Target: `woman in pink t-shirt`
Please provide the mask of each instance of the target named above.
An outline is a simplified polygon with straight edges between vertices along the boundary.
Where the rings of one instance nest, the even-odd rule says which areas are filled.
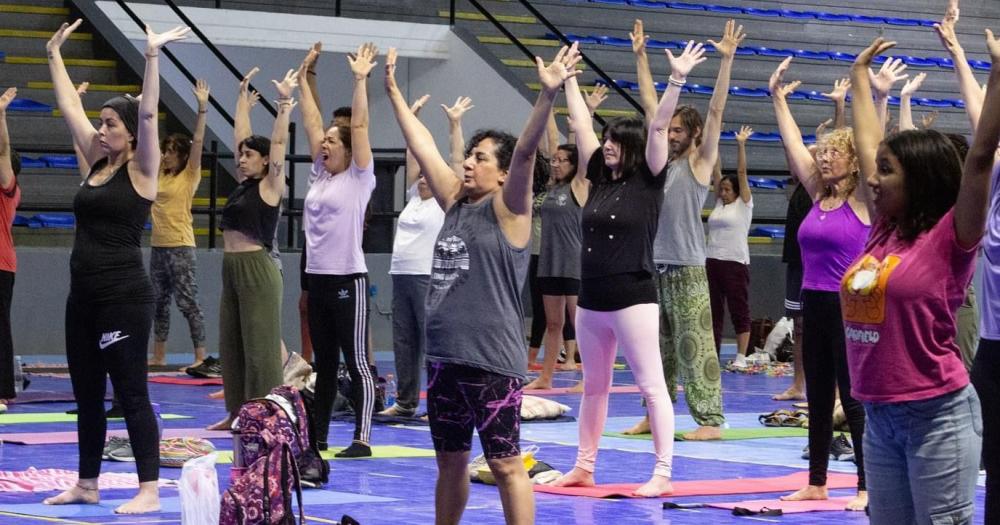
[[[976,252],[984,231],[992,165],[1000,130],[1000,44],[987,29],[987,41],[993,61],[983,113],[963,170],[956,150],[947,136],[933,130],[907,131],[884,138],[872,99],[868,71],[872,58],[896,45],[879,38],[857,57],[852,69],[853,123],[860,166],[867,182],[863,188],[874,225],[864,251],[848,270],[842,280],[841,295],[853,395],[864,403],[868,419],[864,439],[871,523],[971,523],[981,446],[982,424],[979,401],[966,373],[955,338],[955,315],[975,268]]]

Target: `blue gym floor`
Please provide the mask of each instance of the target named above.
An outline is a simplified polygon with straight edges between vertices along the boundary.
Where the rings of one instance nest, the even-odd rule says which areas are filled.
[[[364,524],[385,523],[416,524],[433,523],[433,490],[436,472],[434,458],[332,460],[330,482],[325,489],[342,493],[344,503],[315,505],[305,504],[308,523],[333,523],[346,513]],[[716,524],[764,522],[813,524],[868,523],[863,513],[818,512],[771,517],[733,517],[729,511],[716,509],[662,510],[663,499],[598,499],[536,494],[537,523],[614,524],[638,523],[659,524]],[[706,443],[675,442],[674,480],[690,480],[779,476],[807,468],[807,462],[799,458],[806,438],[780,438]],[[792,379],[723,373],[725,411],[732,427],[758,426],[757,414],[791,406],[788,402],[772,402],[771,395],[784,389]],[[22,493],[0,492],[0,523],[14,525],[53,523],[95,524],[180,523],[179,510],[143,516],[116,516],[108,509],[105,515],[67,514],[59,518],[13,514],[31,510],[16,505],[36,503],[55,493]],[[194,418],[164,421],[165,428],[193,428],[208,425],[224,416],[223,402],[207,399],[207,394],[219,388],[150,384],[151,396],[164,413],[190,415]],[[597,467],[597,483],[643,482],[653,469],[652,441],[604,437]],[[571,468],[576,454],[577,423],[522,424],[522,445],[537,444],[540,448],[538,458],[565,472]],[[77,469],[76,445],[19,445],[8,443],[0,446],[0,470],[22,470],[29,467]],[[463,523],[503,523],[502,509],[495,487],[473,483]],[[374,445],[396,444],[429,449],[433,447],[426,427],[407,428],[375,426],[372,437]],[[607,431],[622,431],[643,415],[639,394],[612,394]],[[0,425],[0,433],[75,430],[75,423]],[[11,406],[10,412],[62,412],[74,407],[72,403],[37,403]],[[70,380],[35,376],[30,389],[70,392]],[[350,441],[354,424],[333,423],[330,433],[331,446],[346,446]],[[676,498],[675,502],[728,501],[775,498],[780,494]],[[682,397],[675,406],[678,430],[694,426]],[[135,472],[133,463],[104,462],[104,472]],[[135,490],[106,490],[101,493],[103,501],[129,498]],[[160,491],[166,507],[177,508],[177,489],[164,488]],[[557,373],[556,386],[571,386],[580,374],[565,372]],[[630,371],[615,371],[615,385],[634,384]],[[552,398],[573,407],[574,416],[580,401],[576,394]],[[853,472],[854,464],[831,461],[831,471]],[[228,485],[228,464],[218,466],[220,488]],[[181,469],[162,468],[161,478],[178,479]],[[977,497],[977,523],[982,521],[982,479]],[[218,449],[231,449],[231,440],[215,440]],[[393,367],[389,362],[378,363],[383,374]],[[851,495],[853,490],[834,490],[831,495]],[[109,428],[124,428],[124,422],[109,422]],[[478,442],[474,442],[473,454],[479,454]]]

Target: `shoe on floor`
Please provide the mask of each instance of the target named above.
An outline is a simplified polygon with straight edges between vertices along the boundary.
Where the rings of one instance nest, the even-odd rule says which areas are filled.
[[[415,417],[415,410],[411,409],[402,408],[399,404],[394,404],[388,408],[377,413],[377,415],[385,416],[398,417]]]
[[[110,409],[106,410],[106,418],[124,418],[124,412],[122,407],[118,405],[113,403]]]
[[[358,441],[353,441],[350,446],[334,454],[337,458],[349,458],[368,457],[372,456],[372,451],[370,446]]]
[[[805,460],[807,460],[810,458],[810,454],[809,447],[807,444],[803,449],[802,451],[801,458]]]
[[[131,449],[129,439],[124,437],[112,436],[107,441],[102,453],[102,459],[107,460],[111,459],[111,453],[116,452],[123,447],[128,447],[129,449],[128,454],[131,455]]]
[[[221,378],[222,374],[221,361],[211,356],[207,356],[199,366],[195,367],[189,367],[184,371],[189,375],[199,378]]]
[[[831,458],[838,461],[854,461],[854,452],[851,444],[844,434],[839,434],[833,441],[831,444],[830,453]]]

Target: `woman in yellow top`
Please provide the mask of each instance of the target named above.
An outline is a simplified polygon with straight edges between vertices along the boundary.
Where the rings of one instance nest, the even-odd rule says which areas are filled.
[[[151,208],[152,228],[150,271],[155,296],[154,349],[151,365],[165,365],[165,355],[170,323],[170,304],[172,296],[176,297],[177,306],[188,321],[195,357],[192,367],[200,365],[206,357],[205,342],[205,327],[202,311],[197,299],[195,244],[193,228],[192,201],[201,179],[201,160],[210,88],[203,80],[198,80],[193,92],[198,102],[198,112],[193,139],[181,134],[170,134],[161,144],[162,157],[156,199]]]

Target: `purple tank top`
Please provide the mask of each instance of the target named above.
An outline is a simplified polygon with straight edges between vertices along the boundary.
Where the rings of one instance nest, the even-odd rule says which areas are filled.
[[[863,252],[871,227],[862,223],[849,204],[845,203],[834,210],[824,211],[817,200],[798,229],[798,238],[803,266],[802,290],[839,292],[842,278],[847,269],[857,256]]]

